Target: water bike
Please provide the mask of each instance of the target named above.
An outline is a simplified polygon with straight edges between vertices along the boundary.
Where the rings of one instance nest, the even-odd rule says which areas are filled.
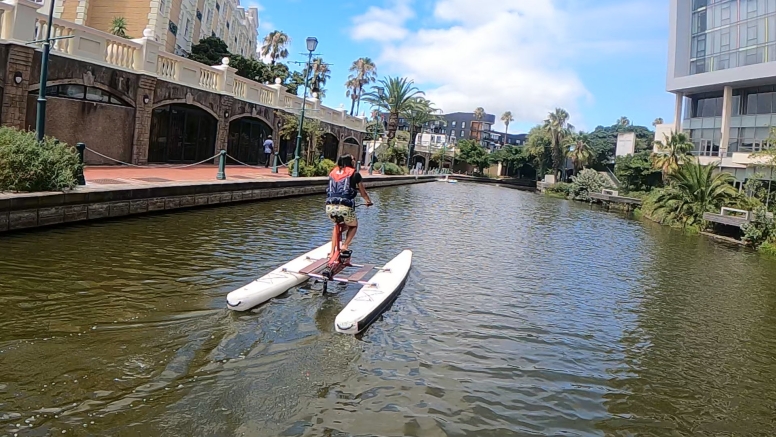
[[[349,256],[342,256],[340,248],[343,233],[347,228],[342,219],[335,224],[337,230],[333,235],[333,243],[329,242],[300,256],[242,287],[227,294],[227,308],[236,311],[246,311],[282,294],[291,288],[298,286],[311,279],[323,282],[323,293],[327,292],[328,282],[361,284],[362,288],[337,316],[335,320],[335,330],[342,333],[355,334],[361,332],[375,320],[392,302],[405,282],[411,266],[412,254],[411,250],[404,250],[382,267],[371,264],[353,264]],[[346,269],[358,269],[346,276],[342,274]],[[377,272],[367,280],[363,279],[373,271]]]

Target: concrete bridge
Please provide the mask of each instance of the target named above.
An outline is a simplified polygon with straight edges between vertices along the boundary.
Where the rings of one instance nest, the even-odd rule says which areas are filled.
[[[72,36],[52,43],[47,86],[46,134],[69,144],[84,142],[89,148],[115,160],[136,164],[203,161],[225,148],[233,157],[250,164],[262,163],[264,158],[262,144],[266,138],[273,138],[279,156],[284,162],[293,157],[296,136],[286,141],[279,137],[283,114],[299,114],[303,98],[287,93],[283,84],[265,85],[237,76],[226,60],[219,66],[208,66],[163,51],[149,28],[142,38],[129,40],[63,20],[54,19],[51,37]],[[1,125],[34,130],[41,63],[41,48],[27,43],[45,38],[48,17],[39,10],[41,4],[26,0],[0,0],[0,88],[2,92]],[[305,117],[320,120],[325,133],[320,144],[315,144],[329,160],[344,152],[359,156],[366,126],[365,118],[348,116],[344,108],[334,109],[323,106],[317,98],[307,98]],[[86,153],[86,164],[113,164],[113,160],[91,153]]]

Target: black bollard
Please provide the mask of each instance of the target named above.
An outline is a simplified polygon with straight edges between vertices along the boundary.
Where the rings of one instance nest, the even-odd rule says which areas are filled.
[[[80,165],[77,177],[78,181],[78,185],[86,185],[85,177],[83,169],[84,161],[85,144],[80,142],[76,144],[76,148],[78,152]]]

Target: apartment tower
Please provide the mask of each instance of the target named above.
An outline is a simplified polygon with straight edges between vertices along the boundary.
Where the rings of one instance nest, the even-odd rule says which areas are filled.
[[[676,96],[674,124],[661,126],[662,130],[685,131],[694,145],[694,151],[703,163],[718,162],[723,169],[732,172],[740,182],[752,173],[751,164],[755,161],[749,156],[762,148],[771,128],[776,122],[776,11],[776,0],[670,0],[667,90]],[[662,139],[661,128],[657,138]]]

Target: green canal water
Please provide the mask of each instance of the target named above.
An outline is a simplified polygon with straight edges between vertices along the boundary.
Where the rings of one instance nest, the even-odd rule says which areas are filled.
[[[776,263],[755,253],[584,206],[497,186],[432,183],[374,190],[375,207],[360,210],[361,226],[353,252],[357,261],[386,262],[405,247],[414,250],[414,264],[407,284],[392,307],[360,337],[340,335],[332,329],[335,317],[359,287],[333,287],[334,294],[322,297],[317,286],[300,287],[248,313],[234,313],[225,308],[225,294],[327,240],[331,232],[319,197],[307,197],[89,224],[0,237],[0,436],[95,435],[128,436],[513,436],[517,435],[622,436],[772,435],[776,426]]]

